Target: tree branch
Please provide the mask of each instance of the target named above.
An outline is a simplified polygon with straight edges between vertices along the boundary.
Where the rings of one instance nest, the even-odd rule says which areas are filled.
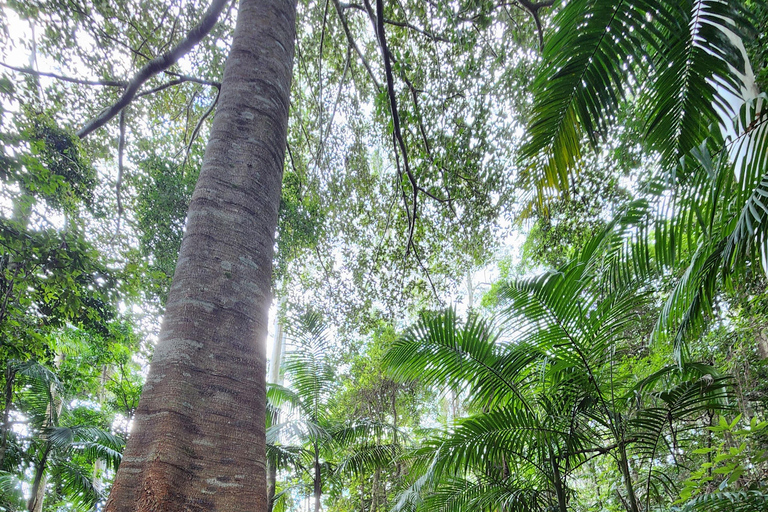
[[[348,42],[358,55],[363,65],[367,71],[377,90],[381,90],[381,87],[367,60],[361,51],[353,38],[340,4],[338,0],[333,0],[337,12]]]
[[[123,207],[121,197],[121,193],[124,169],[125,130],[126,132],[125,110],[120,110],[119,119],[118,159],[118,174],[116,182],[116,195],[117,213],[118,213],[116,234],[119,234],[121,221],[123,213]]]
[[[25,68],[12,66],[2,62],[0,62],[0,66],[4,67],[13,71],[36,76],[48,77],[58,80],[77,84],[94,86],[117,87],[124,87],[128,84],[124,81],[104,80],[90,80],[82,79],[60,75],[54,73],[38,71],[32,68]]]
[[[190,137],[190,139],[186,149],[185,157],[185,161],[188,159],[191,148],[198,135],[202,125],[205,121],[215,109],[219,99],[220,95],[220,89],[219,89],[213,103],[210,106],[201,117],[198,121]]]
[[[413,240],[417,215],[418,197],[419,187],[417,181],[410,168],[407,150],[402,134],[396,96],[394,88],[394,81],[389,50],[387,45],[383,19],[383,0],[376,0],[376,14],[373,13],[369,0],[365,0],[366,8],[376,31],[384,63],[388,94],[393,125],[393,133],[402,154],[403,166],[412,188],[412,215],[410,219],[408,243],[406,251],[406,256],[411,247],[414,247]]]
[[[440,36],[407,22],[402,22],[384,18],[384,23],[389,25],[407,28],[420,34],[432,40],[450,43],[450,40],[442,36]],[[343,9],[356,9],[366,13],[365,6],[353,3],[344,3],[339,5]]]
[[[173,86],[181,84],[186,82],[201,83],[206,85],[210,85],[220,90],[221,84],[217,82],[211,82],[184,75],[176,75],[180,77],[148,90],[135,93],[134,99],[156,93]]]
[[[533,18],[536,25],[538,34],[540,51],[543,51],[544,44],[543,29],[539,14],[540,9],[550,7],[554,4],[554,0],[548,0],[537,2],[532,2],[529,0],[516,0],[522,7],[530,13]]]
[[[182,41],[168,52],[150,61],[135,75],[126,88],[119,100],[85,125],[78,133],[79,138],[83,138],[104,125],[116,115],[133,100],[142,85],[152,77],[173,65],[196,45],[211,31],[229,0],[213,0],[203,17],[201,23],[192,29]]]

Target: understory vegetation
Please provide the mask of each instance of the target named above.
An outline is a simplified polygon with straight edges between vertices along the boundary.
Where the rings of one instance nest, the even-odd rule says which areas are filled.
[[[266,356],[266,485],[268,512],[621,512],[768,511],[768,4],[763,0],[398,0],[298,0],[291,100],[276,240],[271,285],[272,306]],[[211,124],[224,87],[224,65],[231,46],[239,2],[176,0],[8,0],[0,9],[0,511],[103,511],[132,428],[162,323]],[[222,283],[238,278],[229,261],[216,261]],[[250,331],[232,343],[264,343]],[[182,373],[203,390],[207,376]]]

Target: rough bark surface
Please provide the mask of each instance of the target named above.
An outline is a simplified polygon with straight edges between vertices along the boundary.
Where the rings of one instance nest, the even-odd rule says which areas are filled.
[[[265,436],[265,341],[267,328],[273,248],[285,150],[295,31],[295,0],[241,0],[231,52],[225,67],[220,99],[200,175],[189,209],[187,224],[159,339],[128,444],[105,510],[109,512],[244,511],[266,511]]]

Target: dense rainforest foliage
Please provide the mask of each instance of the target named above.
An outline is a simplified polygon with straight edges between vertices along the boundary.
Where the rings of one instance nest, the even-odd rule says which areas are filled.
[[[257,462],[267,477],[256,487],[267,499],[241,509],[258,512],[669,511],[768,511],[768,230],[768,38],[768,4],[763,0],[397,0],[199,1],[185,0],[7,0],[0,8],[0,511],[153,510],[145,501],[106,505],[128,440],[136,433],[142,391],[154,353],[175,354],[163,340],[181,286],[173,279],[182,240],[216,176],[197,179],[219,157],[212,122],[218,106],[231,113],[231,73],[236,19],[253,5],[297,5],[286,147],[259,149],[284,164],[274,244],[269,236],[255,242],[274,252],[270,290],[258,292],[272,301],[268,354],[268,373],[251,378],[265,398],[266,421],[257,428],[238,416],[226,419],[267,443]],[[184,353],[175,386],[199,386],[205,400],[182,404],[190,418],[220,417],[204,401],[226,401],[228,392]],[[188,484],[206,494],[234,492],[243,476],[221,460],[216,478]],[[195,428],[162,434],[200,466],[195,449],[214,445]],[[239,286],[240,269],[195,241],[198,256],[214,260],[219,281]],[[224,510],[201,498],[197,506],[179,494],[177,510]],[[253,442],[218,428],[236,452]],[[242,93],[240,98],[280,106],[278,96]],[[216,303],[189,299],[226,325]],[[201,288],[215,288],[225,305],[229,288],[201,277]],[[184,340],[213,361],[218,348]],[[231,224],[232,244],[251,235]],[[230,190],[248,187],[222,176],[218,181]],[[232,140],[222,143],[235,154],[247,151]],[[238,331],[243,347],[257,334]],[[251,83],[272,72],[265,63]],[[207,216],[226,216],[229,202]]]

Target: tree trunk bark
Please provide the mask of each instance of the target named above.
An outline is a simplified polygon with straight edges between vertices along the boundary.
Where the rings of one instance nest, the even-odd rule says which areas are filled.
[[[321,467],[320,467],[318,446],[315,442],[314,449],[315,453],[314,464],[314,488],[313,492],[314,502],[314,512],[320,512],[321,508],[322,484]]]
[[[283,385],[283,377],[280,371],[281,364],[284,351],[285,332],[279,318],[280,308],[278,310],[275,321],[275,332],[273,346],[272,357],[270,361],[270,367],[268,383]],[[274,499],[276,494],[277,468],[267,460],[267,497],[268,501],[267,512],[272,512],[274,505]]]
[[[639,507],[636,495],[632,481],[632,476],[629,467],[626,446],[622,440],[620,440],[618,448],[619,454],[617,461],[624,481],[625,489],[627,493],[628,507],[628,512],[639,512]]]
[[[13,397],[13,392],[16,374],[12,366],[11,362],[7,362],[5,375],[4,404],[2,423],[0,427],[0,470],[4,467],[5,454],[7,450],[8,437],[8,433],[10,429],[10,414]]]
[[[35,469],[35,474],[31,490],[30,498],[28,502],[28,512],[38,512],[42,511],[42,507],[45,495],[47,480],[45,473],[48,457],[50,453],[51,447],[50,443],[46,443],[46,447],[40,461]]]
[[[269,305],[273,249],[285,151],[295,32],[296,0],[241,0],[232,48],[225,67],[219,104],[196,188],[189,207],[186,228],[158,342],[128,443],[105,512],[165,512],[190,511],[262,512],[267,509],[265,458],[265,341]]]

